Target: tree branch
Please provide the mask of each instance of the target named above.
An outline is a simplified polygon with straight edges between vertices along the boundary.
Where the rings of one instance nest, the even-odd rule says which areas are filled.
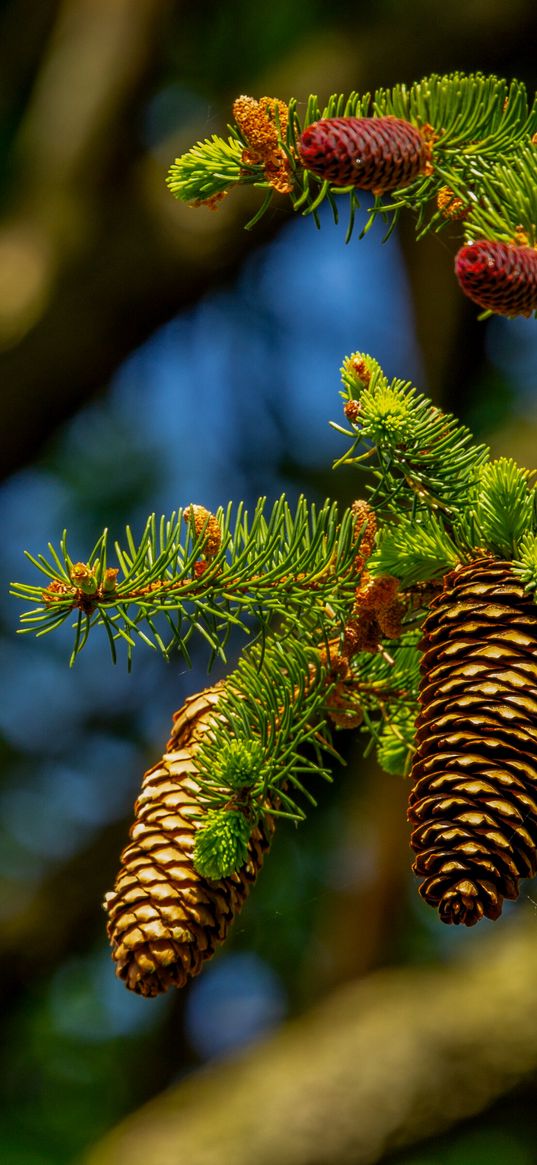
[[[127,1119],[84,1158],[85,1165],[162,1164],[181,1159],[192,1165],[250,1165],[254,1156],[257,1165],[323,1165],[340,1162],[373,1165],[390,1150],[419,1141],[479,1111],[537,1067],[537,933],[534,913],[517,920],[506,920],[474,950],[474,957],[438,969],[410,968],[383,971],[339,990],[312,1012],[292,1022],[267,1041],[236,1058],[192,1076]]]

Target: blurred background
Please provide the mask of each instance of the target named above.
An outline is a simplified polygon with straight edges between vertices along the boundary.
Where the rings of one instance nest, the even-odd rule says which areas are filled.
[[[343,446],[327,421],[341,419],[338,370],[345,355],[358,349],[377,357],[388,374],[409,378],[466,422],[497,451],[533,465],[537,432],[537,328],[534,320],[477,322],[477,311],[460,294],[453,274],[456,228],[416,244],[410,219],[383,245],[380,229],[344,245],[344,228],[290,217],[283,198],[251,234],[242,228],[259,202],[255,191],[236,191],[215,213],[178,204],[163,182],[171,160],[197,140],[224,130],[237,93],[297,97],[410,82],[434,71],[479,70],[522,79],[534,91],[537,21],[534,0],[466,0],[462,3],[267,0],[188,4],[177,0],[5,0],[0,6],[0,441],[2,449],[1,734],[1,1005],[3,1013],[0,1156],[5,1165],[127,1161],[126,1141],[113,1150],[99,1139],[165,1088],[180,1097],[209,1065],[224,1065],[231,1089],[236,1053],[262,1048],[296,1020],[357,981],[392,984],[404,993],[427,967],[441,992],[470,952],[478,967],[509,946],[511,935],[537,934],[537,895],[530,885],[497,924],[462,934],[444,927],[418,899],[410,867],[403,783],[362,760],[360,739],[339,735],[347,763],[300,830],[282,826],[264,871],[224,950],[188,988],[155,1001],[135,998],[115,979],[104,934],[103,895],[112,885],[143,771],[159,757],[176,707],[207,683],[207,658],[201,646],[189,673],[178,659],[166,663],[140,644],[129,675],[123,658],[114,668],[98,632],[69,671],[70,634],[16,637],[18,605],[6,596],[9,580],[35,581],[23,551],[41,552],[67,528],[72,559],[85,559],[103,525],[120,538],[126,522],[139,534],[148,512],[167,513],[192,501],[209,507],[281,495],[350,500],[360,486],[351,472],[329,470]],[[537,1040],[464,1112],[448,1094],[442,1120],[402,1109],[399,1133],[352,1152],[335,1144],[330,1159],[281,1147],[281,1165],[334,1165],[385,1160],[404,1165],[532,1165],[537,1159]],[[157,1148],[158,1107],[145,1121],[144,1161],[182,1160],[180,1127],[166,1159]],[[223,1149],[220,1165],[243,1162]],[[498,1024],[518,1023],[515,1006]]]

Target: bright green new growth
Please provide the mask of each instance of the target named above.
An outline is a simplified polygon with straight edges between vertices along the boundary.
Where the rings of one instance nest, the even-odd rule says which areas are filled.
[[[419,506],[449,515],[460,499],[464,498],[477,470],[489,458],[486,446],[475,444],[469,430],[450,415],[442,412],[408,382],[395,378],[389,383],[376,361],[363,354],[355,353],[345,361],[342,370],[344,404],[355,401],[359,408],[358,420],[348,429],[335,424],[336,430],[351,438],[351,446],[335,464],[369,468],[373,458],[378,464],[376,475],[380,482],[371,499],[376,509],[388,507],[394,513],[409,509],[414,518]]]
[[[521,542],[534,523],[535,505],[535,490],[528,485],[528,471],[518,467],[512,459],[501,458],[483,466],[477,479],[474,515],[478,536],[493,553],[500,557],[512,558],[517,556]]]
[[[196,144],[183,158],[172,165],[168,174],[167,183],[172,194],[181,200],[189,202],[203,201],[228,190],[231,185],[239,182],[244,168],[241,161],[243,146],[234,136],[225,141],[214,134],[211,139]]]
[[[398,523],[387,527],[380,534],[377,547],[370,561],[370,568],[374,573],[396,575],[405,588],[434,579],[454,568],[464,557],[448,534],[441,520],[433,513],[424,511],[412,518],[403,515]]]
[[[383,728],[379,736],[376,754],[379,765],[387,772],[394,775],[407,775],[412,755],[412,748],[415,730],[415,714],[407,707],[403,706]]]
[[[521,538],[517,556],[512,565],[513,570],[528,591],[537,601],[537,534],[529,531]]]
[[[248,847],[252,826],[240,809],[209,810],[203,827],[197,831],[194,850],[194,860],[196,868],[202,876],[212,880],[229,877],[247,861]]]
[[[222,784],[232,790],[237,790],[252,787],[256,782],[264,762],[264,753],[260,742],[253,740],[248,741],[231,739],[226,747],[225,745],[215,760],[215,781]]]

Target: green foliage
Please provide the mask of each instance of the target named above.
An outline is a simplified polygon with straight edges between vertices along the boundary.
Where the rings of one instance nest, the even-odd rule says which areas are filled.
[[[227,191],[232,184],[245,180],[245,168],[242,163],[243,144],[235,137],[230,137],[227,141],[214,135],[209,139],[198,143],[172,164],[166,180],[171,193],[178,199],[188,202],[203,201]]]
[[[233,809],[212,810],[207,813],[203,827],[197,831],[194,849],[194,861],[196,868],[201,875],[211,880],[216,880],[230,876],[246,862],[248,851],[248,842],[251,834],[252,826],[241,810]]]
[[[397,86],[389,93],[381,90],[380,100],[375,103],[375,112],[389,112],[419,125],[430,125],[434,132],[432,152],[433,174],[418,178],[412,186],[399,193],[389,209],[396,212],[405,207],[417,212],[417,230],[419,236],[431,229],[441,229],[447,220],[435,210],[427,219],[427,212],[443,187],[449,187],[468,207],[479,205],[495,171],[498,158],[512,159],[537,130],[537,106],[535,99],[530,110],[525,86],[515,80],[510,82],[491,76],[454,74],[444,77],[434,75],[411,87]]]
[[[205,637],[213,655],[225,659],[225,647],[233,626],[249,632],[246,616],[256,618],[263,632],[273,616],[295,613],[297,620],[306,609],[322,608],[329,597],[336,616],[346,611],[353,588],[353,565],[357,550],[351,513],[339,520],[335,503],[326,502],[321,508],[300,499],[293,513],[283,496],[265,517],[266,499],[260,499],[251,518],[240,504],[235,514],[231,505],[215,514],[220,531],[220,547],[210,558],[204,557],[206,533],[203,528],[197,536],[183,509],[159,521],[151,515],[138,543],[128,527],[124,546],[115,543],[115,555],[123,576],[107,589],[108,537],[105,529],[84,564],[74,563],[67,550],[67,537],[64,532],[58,551],[49,543],[49,557],[27,555],[50,585],[13,584],[12,594],[34,605],[22,616],[23,630],[41,635],[56,628],[75,614],[75,639],[71,663],[86,644],[91,629],[99,625],[105,629],[115,661],[117,640],[125,642],[130,660],[137,638],[167,655],[177,647],[188,661],[188,642],[194,630]],[[86,576],[82,589],[76,570],[81,566],[93,580],[89,588]]]
[[[326,752],[335,755],[326,718],[326,703],[331,687],[331,677],[321,660],[318,648],[318,630],[314,620],[305,619],[299,628],[289,623],[263,645],[257,644],[243,653],[218,702],[218,714],[196,753],[196,765],[204,804],[212,809],[223,809],[238,796],[255,821],[268,807],[273,815],[302,819],[305,812],[295,798],[299,795],[315,805],[315,799],[303,781],[313,777],[330,780],[330,771],[323,758]],[[245,759],[244,770],[249,768],[247,785],[237,790],[235,761],[240,749]]]
[[[522,236],[529,246],[537,247],[537,145],[533,144],[521,149],[517,156],[509,159],[509,163],[499,162],[490,169],[483,181],[480,199],[472,204],[471,210],[465,222],[465,237],[470,242],[485,238],[508,243]]]
[[[215,780],[231,790],[237,790],[250,787],[254,785],[263,765],[264,755],[260,742],[255,740],[230,740],[228,744],[224,746],[214,760],[214,768],[213,772]]]
[[[401,518],[398,523],[387,527],[381,533],[376,550],[370,561],[370,569],[376,574],[387,574],[396,576],[405,588],[411,587],[417,583],[437,579],[456,565],[462,558],[461,552],[447,532],[441,519],[431,512],[421,511],[413,517],[407,516]]]
[[[376,360],[356,351],[344,361],[342,373],[345,425],[333,424],[348,444],[335,466],[368,471],[367,497],[340,514],[330,501],[317,508],[301,498],[294,512],[282,496],[268,512],[261,498],[251,519],[241,505],[210,513],[196,505],[159,520],[151,515],[138,542],[128,528],[124,546],[115,545],[116,566],[110,568],[106,530],[85,562],[75,562],[68,553],[66,535],[46,555],[28,556],[44,578],[38,585],[14,584],[13,593],[31,605],[22,617],[23,629],[43,635],[75,616],[74,661],[95,625],[103,625],[115,660],[117,640],[126,643],[129,662],[137,639],[166,654],[175,648],[187,658],[190,635],[201,634],[222,660],[233,627],[256,636],[224,683],[210,727],[195,751],[203,819],[196,836],[195,865],[210,880],[228,876],[245,863],[250,832],[268,813],[298,821],[304,817],[303,800],[316,804],[310,786],[313,779],[331,779],[332,727],[357,727],[387,772],[406,774],[412,757],[419,684],[421,624],[441,577],[459,564],[489,554],[506,559],[532,595],[537,593],[537,505],[528,472],[504,457],[496,461],[458,420],[437,407],[406,380],[388,379]],[[458,73],[364,95],[334,95],[324,108],[311,96],[300,119],[296,101],[241,99],[233,108],[242,125],[230,125],[230,138],[200,142],[172,165],[167,181],[173,195],[187,202],[213,202],[239,182],[261,187],[265,196],[256,221],[278,190],[288,192],[294,210],[313,215],[326,197],[337,221],[342,198],[350,205],[349,237],[361,196],[354,187],[334,188],[305,169],[300,160],[300,136],[306,126],[326,116],[399,117],[421,131],[425,161],[418,177],[386,201],[374,196],[364,231],[381,212],[390,230],[402,208],[415,212],[418,233],[441,227],[459,213],[467,241],[484,238],[535,246],[537,226],[537,110],[520,83]],[[447,203],[436,198],[447,189]]]
[[[468,75],[456,72],[446,76],[434,74],[411,86],[397,85],[390,90],[378,89],[373,100],[373,111],[376,116],[392,115],[420,125],[432,124],[439,136],[438,148],[444,154],[480,156],[489,154],[495,159],[499,152],[518,143],[532,134],[537,126],[537,110],[529,110],[525,86],[516,79],[509,83],[502,79],[477,73]]]
[[[355,353],[346,360],[342,370],[344,403],[356,402],[359,407],[357,418],[348,430],[336,424],[336,430],[351,438],[350,449],[335,463],[373,470],[378,482],[371,499],[376,508],[401,513],[405,508],[415,514],[418,506],[438,509],[448,516],[466,495],[476,470],[489,457],[486,446],[475,444],[469,430],[450,415],[437,408],[408,382],[394,379],[389,383],[376,362],[362,353]]]
[[[500,458],[483,466],[478,476],[477,493],[474,515],[478,538],[496,555],[511,558],[517,554],[519,544],[532,526],[535,507],[535,492],[528,485],[528,471],[518,467],[512,459]]]
[[[509,459],[490,460],[488,447],[476,444],[469,430],[431,404],[406,382],[394,380],[389,384],[377,363],[365,355],[356,352],[345,361],[342,371],[344,409],[351,418],[350,428],[333,426],[351,441],[350,447],[335,464],[369,470],[376,484],[369,486],[370,502],[383,519],[375,550],[368,564],[372,573],[394,575],[406,589],[437,579],[457,564],[485,551],[509,559],[516,558],[521,544],[535,530],[537,507],[535,488],[530,485],[528,472]]]
[[[407,706],[397,711],[389,721],[384,724],[380,733],[376,750],[377,760],[381,768],[390,774],[404,776],[408,774],[414,750],[415,722],[415,714]]]
[[[415,718],[420,671],[419,641],[421,634],[419,625],[404,631],[399,640],[389,644],[386,651],[372,653],[360,652],[352,659],[352,677],[364,714],[363,732],[371,737],[370,746],[374,743],[378,744],[392,719]]]
[[[532,242],[536,227],[534,182],[535,148],[531,141],[537,131],[537,102],[530,102],[523,84],[477,73],[466,75],[457,72],[444,76],[434,74],[412,85],[396,84],[391,90],[380,88],[373,94],[333,94],[324,107],[313,94],[307,100],[304,116],[299,116],[297,100],[290,100],[288,126],[277,137],[293,180],[289,196],[294,210],[313,217],[319,227],[318,208],[326,198],[337,223],[343,198],[348,203],[349,217],[347,239],[351,236],[362,193],[355,186],[339,187],[322,180],[302,166],[299,145],[302,131],[314,122],[327,117],[395,117],[409,121],[423,132],[429,148],[430,163],[416,179],[390,196],[390,202],[378,196],[369,196],[368,215],[362,236],[380,213],[391,233],[401,209],[409,209],[416,215],[417,233],[442,229],[450,219],[437,207],[439,191],[448,187],[471,214],[465,223],[466,238],[484,237],[512,240],[515,228],[525,230]],[[175,196],[187,201],[206,200],[239,183],[253,184],[263,189],[266,196],[258,214],[247,225],[251,227],[268,207],[276,191],[262,164],[240,163],[245,142],[237,125],[231,125],[228,141],[216,136],[196,145],[172,165],[167,183]]]
[[[518,576],[529,592],[537,599],[537,534],[528,532],[521,538],[517,556],[512,564],[513,572]]]

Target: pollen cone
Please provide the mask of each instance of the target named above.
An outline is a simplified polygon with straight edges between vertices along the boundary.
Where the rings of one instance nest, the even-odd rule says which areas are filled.
[[[497,920],[504,900],[518,897],[520,879],[535,875],[537,867],[537,609],[511,571],[509,563],[487,557],[457,568],[445,577],[443,590],[433,601],[424,628],[420,713],[417,723],[417,751],[413,762],[409,817],[412,826],[411,845],[416,854],[413,870],[424,879],[419,889],[423,898],[437,909],[443,922],[472,926],[484,916]]]
[[[196,872],[192,861],[195,833],[204,820],[195,754],[218,714],[218,702],[226,685],[222,682],[188,699],[174,717],[174,726],[166,755],[144,775],[141,793],[135,805],[135,821],[130,831],[131,840],[121,855],[121,866],[113,891],[105,896],[105,907],[109,914],[108,929],[116,971],[130,989],[145,996],[153,996],[173,985],[181,987],[201,970],[204,961],[212,956],[217,945],[225,939],[231,924],[241,908],[261,866],[274,829],[273,820],[266,816],[263,829],[255,827],[249,842],[247,862],[237,873],[217,881],[206,880]]]

